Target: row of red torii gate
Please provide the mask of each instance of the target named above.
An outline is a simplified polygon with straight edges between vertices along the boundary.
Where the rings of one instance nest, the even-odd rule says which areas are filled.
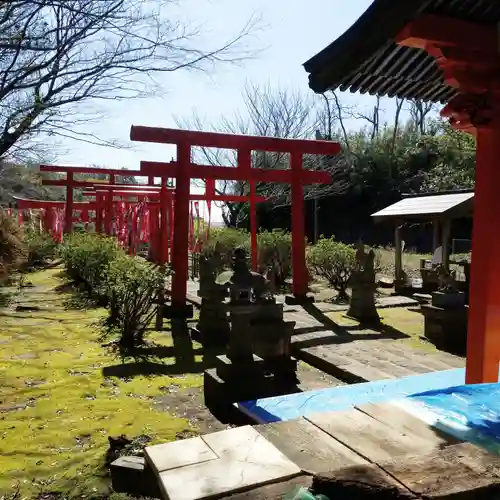
[[[256,183],[288,183],[291,187],[293,294],[297,301],[305,300],[308,289],[308,278],[305,255],[304,186],[308,184],[330,184],[332,180],[329,172],[303,169],[303,155],[335,156],[340,150],[339,144],[331,141],[261,137],[139,126],[131,126],[130,139],[134,141],[175,145],[177,152],[177,161],[165,162],[141,161],[139,170],[110,169],[48,165],[40,165],[40,171],[64,174],[64,178],[42,180],[44,185],[66,187],[66,201],[53,201],[16,199],[20,215],[25,210],[43,210],[42,226],[60,239],[63,233],[71,233],[75,221],[81,222],[87,227],[92,222],[96,232],[115,236],[134,254],[140,242],[148,241],[152,260],[161,265],[170,264],[172,268],[171,310],[173,314],[186,312],[187,281],[189,264],[188,253],[196,249],[195,222],[199,217],[199,201],[207,202],[208,206],[213,202],[248,202],[250,211],[251,253],[253,268],[257,266],[257,224],[256,204],[266,199],[256,194]],[[192,147],[202,147],[236,150],[236,167],[200,165],[192,161]],[[252,153],[257,151],[289,154],[290,170],[252,168]],[[216,194],[216,181],[243,181],[249,184],[248,195],[241,196]],[[117,184],[115,179],[121,176],[147,177],[147,184]],[[206,186],[204,194],[191,194],[191,182],[196,179],[204,180]],[[105,174],[109,179],[101,182],[77,179],[78,174]],[[80,189],[88,200],[82,202],[74,201],[74,189]]]

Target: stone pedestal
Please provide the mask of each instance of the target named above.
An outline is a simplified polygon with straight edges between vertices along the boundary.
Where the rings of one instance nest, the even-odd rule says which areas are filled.
[[[440,308],[463,308],[465,305],[465,294],[462,292],[449,293],[445,292],[433,292],[432,294],[431,305]]]
[[[440,349],[457,354],[463,354],[466,352],[468,313],[468,306],[456,307],[437,307],[431,304],[426,304],[421,306],[421,311],[424,316],[424,336]]]
[[[228,318],[226,305],[221,301],[202,298],[199,321],[195,329],[192,330],[192,334],[206,347],[216,347],[225,346],[229,340],[230,326]]]
[[[235,402],[242,402],[284,394],[277,390],[276,382],[272,373],[267,370],[263,359],[253,355],[250,360],[246,359],[231,360],[227,355],[221,355],[216,358],[215,368],[204,371],[204,392],[205,404],[216,417],[223,422],[242,423],[244,418],[234,406]]]

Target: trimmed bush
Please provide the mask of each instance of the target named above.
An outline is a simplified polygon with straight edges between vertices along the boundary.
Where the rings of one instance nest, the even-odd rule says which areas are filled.
[[[264,273],[268,271],[273,282],[277,289],[282,289],[285,285],[287,279],[290,278],[292,269],[292,240],[291,233],[280,229],[276,229],[272,231],[264,231],[258,234],[257,242],[258,246],[258,254],[259,270]]]
[[[249,253],[250,245],[250,236],[247,231],[230,228],[217,228],[212,230],[211,230],[209,239],[202,244],[201,254],[216,258],[217,264],[217,269],[220,273],[231,266],[231,262],[233,250],[238,247],[244,247]]]
[[[0,210],[0,281],[5,280],[8,276],[9,269],[20,266],[27,259],[27,249],[23,237],[23,231],[14,219],[10,217],[5,211]]]
[[[115,239],[101,235],[85,233],[74,233],[66,238],[61,248],[60,254],[65,266],[68,276],[72,279],[85,285],[92,294],[96,296],[105,295],[101,290],[105,272],[110,263],[120,257],[126,254],[119,246]]]
[[[58,249],[58,243],[53,238],[51,234],[28,229],[25,232],[24,237],[24,241],[26,245],[28,254],[26,263],[28,268],[34,268],[45,265],[56,257]]]
[[[139,345],[143,342],[144,332],[151,322],[156,312],[155,304],[158,299],[159,291],[164,289],[167,273],[157,266],[137,257],[132,257],[124,254],[109,263],[105,271],[102,287],[108,301],[108,306],[110,313],[104,324],[108,333],[120,333],[120,342],[121,348],[130,349]]]
[[[315,275],[326,280],[334,289],[338,291],[338,300],[344,300],[348,299],[346,291],[348,283],[356,262],[356,250],[353,246],[335,241],[334,237],[328,238],[321,237],[316,245],[309,247],[307,253],[307,261],[311,274]]]

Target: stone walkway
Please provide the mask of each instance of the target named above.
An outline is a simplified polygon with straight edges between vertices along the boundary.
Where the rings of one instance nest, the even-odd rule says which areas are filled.
[[[354,326],[350,327],[340,326],[328,317],[328,313],[347,310],[348,306],[323,303],[317,303],[306,306],[284,305],[285,320],[296,322],[292,346],[296,357],[333,376],[350,383],[361,382],[415,375],[423,373],[465,367],[464,359],[445,352],[433,352],[412,347],[396,341],[405,338],[404,332],[400,332],[390,327],[386,327],[379,331]],[[406,297],[390,296],[378,298],[378,308],[415,306],[417,302]],[[200,304],[200,298],[196,295],[199,285],[195,282],[188,282],[189,300],[196,304]],[[284,296],[278,296],[278,302],[284,302]]]

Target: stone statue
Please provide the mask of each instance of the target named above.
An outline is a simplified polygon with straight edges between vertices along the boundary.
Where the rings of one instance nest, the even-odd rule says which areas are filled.
[[[231,304],[248,304],[264,302],[274,302],[274,298],[270,281],[260,274],[250,270],[248,264],[246,251],[242,248],[237,248],[234,252],[233,257],[232,270],[221,273],[216,280],[216,284],[229,288],[230,300]]]
[[[455,294],[459,292],[457,283],[453,273],[447,270],[443,264],[439,264],[436,268],[438,275],[438,291],[444,293],[451,293]]]
[[[224,302],[227,296],[227,288],[216,283],[215,278],[217,264],[214,256],[201,255],[199,263],[199,289],[198,294],[201,298],[200,314],[198,323],[196,329],[192,329],[193,335],[201,337],[201,342],[206,346],[225,346],[228,342],[230,327],[225,303]]]
[[[375,298],[376,284],[375,279],[376,275],[375,268],[375,253],[372,248],[369,252],[365,252],[364,244],[360,241],[356,255],[356,263],[350,280],[352,291],[349,309],[347,315],[356,319],[364,323],[378,323],[380,320],[375,304]]]

